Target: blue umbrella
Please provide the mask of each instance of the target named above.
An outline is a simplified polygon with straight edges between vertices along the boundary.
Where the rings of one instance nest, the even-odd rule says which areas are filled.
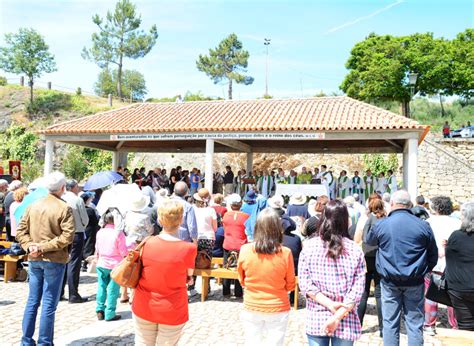
[[[103,171],[94,174],[89,178],[85,184],[83,189],[86,191],[90,191],[105,187],[123,180],[123,176],[116,172],[110,171]]]
[[[48,195],[48,190],[45,188],[39,187],[32,192],[26,195],[22,202],[21,203],[17,208],[14,213],[15,221],[16,219],[17,223],[18,225],[24,213],[29,205],[38,200],[43,198]]]

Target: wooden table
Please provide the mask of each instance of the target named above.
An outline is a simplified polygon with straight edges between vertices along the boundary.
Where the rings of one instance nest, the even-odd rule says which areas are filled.
[[[238,280],[238,273],[236,269],[215,268],[217,269],[194,269],[194,275],[201,276],[202,280],[201,295],[201,302],[203,302],[207,299],[209,287],[209,282],[210,278],[233,279]],[[298,306],[298,296],[299,292],[298,281],[298,277],[295,277],[296,281],[295,292],[294,305],[294,309],[297,310]]]

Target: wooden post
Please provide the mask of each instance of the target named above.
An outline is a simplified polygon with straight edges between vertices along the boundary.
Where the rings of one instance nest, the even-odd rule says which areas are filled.
[[[112,165],[111,170],[113,171],[117,171],[118,166],[120,165],[119,162],[119,152],[115,151],[112,154]]]
[[[20,86],[24,86],[24,76],[21,76],[20,79]]]
[[[51,82],[47,82],[47,86],[48,90],[51,90],[52,88],[52,83]]]
[[[247,155],[246,166],[247,174],[249,174],[249,172],[253,170],[253,154],[252,152],[248,152]]]
[[[111,108],[112,106],[112,94],[108,94],[108,103]]]
[[[206,146],[205,167],[205,188],[208,189],[211,194],[213,193],[213,166],[214,144],[214,140],[212,139],[207,139],[206,142]]]

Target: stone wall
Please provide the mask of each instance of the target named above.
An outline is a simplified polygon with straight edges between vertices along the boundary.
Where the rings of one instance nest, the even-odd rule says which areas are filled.
[[[446,195],[460,203],[474,200],[474,140],[442,140],[429,138],[425,140],[419,148],[418,182],[419,188],[419,193],[429,197],[440,195]]]
[[[420,145],[419,150],[418,185],[420,194],[430,197],[438,195],[446,195],[461,203],[470,200],[474,200],[474,140],[445,140],[429,137]],[[254,154],[254,166],[259,169],[274,169],[281,167],[287,171],[294,169],[300,170],[302,166],[311,168],[326,164],[336,173],[343,169],[347,170],[350,176],[354,170],[364,171],[363,155],[359,154],[344,155],[322,154],[298,154],[294,155],[276,154]],[[169,168],[178,165],[188,168],[197,167],[204,171],[204,154],[137,154],[131,166],[138,167],[144,166],[148,168],[163,167]],[[214,169],[224,171],[225,165],[231,165],[235,170],[246,167],[246,154],[215,154]],[[400,153],[398,160],[401,172],[403,160]],[[399,173],[398,178],[400,182],[403,174]]]

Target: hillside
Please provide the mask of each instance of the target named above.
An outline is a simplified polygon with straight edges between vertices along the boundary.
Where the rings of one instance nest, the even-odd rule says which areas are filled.
[[[68,120],[127,105],[114,99],[112,108],[108,106],[108,100],[100,97],[83,95],[79,95],[52,90],[40,89],[35,89],[35,98],[33,106],[28,106],[29,88],[13,85],[0,86],[0,132],[4,131],[12,124],[21,124],[33,130],[41,129],[54,123]]]

